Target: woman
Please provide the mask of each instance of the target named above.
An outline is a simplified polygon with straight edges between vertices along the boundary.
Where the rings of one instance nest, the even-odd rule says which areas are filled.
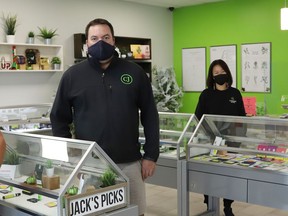
[[[6,149],[6,143],[4,139],[3,135],[0,130],[0,166],[1,166],[3,162]]]
[[[233,82],[232,76],[229,68],[223,60],[219,59],[212,62],[209,68],[207,80],[207,88],[201,93],[196,109],[195,113],[196,117],[200,120],[203,114],[229,115],[236,116],[244,116],[246,115],[244,106],[241,94],[239,90],[235,88],[231,87]],[[234,216],[231,205],[234,200],[224,199],[224,210],[225,216]],[[205,195],[204,203],[208,204],[208,197],[209,196]]]

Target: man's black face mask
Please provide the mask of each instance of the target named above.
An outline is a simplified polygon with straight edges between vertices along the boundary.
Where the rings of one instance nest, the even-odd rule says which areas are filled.
[[[114,46],[102,40],[99,41],[88,48],[88,54],[91,59],[97,61],[102,61],[108,59],[114,54],[115,48]]]

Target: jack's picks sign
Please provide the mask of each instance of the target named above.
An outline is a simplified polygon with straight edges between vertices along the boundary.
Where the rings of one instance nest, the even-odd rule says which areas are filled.
[[[120,187],[113,190],[110,190],[86,196],[85,195],[80,198],[78,198],[74,199],[69,202],[69,216],[87,215],[96,212],[104,210],[121,204],[125,204],[125,189],[124,187]]]

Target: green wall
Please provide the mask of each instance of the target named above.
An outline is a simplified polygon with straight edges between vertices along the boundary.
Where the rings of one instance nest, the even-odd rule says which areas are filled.
[[[280,101],[281,95],[288,94],[288,31],[280,31],[280,10],[284,5],[284,0],[227,0],[223,2],[180,8],[176,8],[173,13],[174,29],[174,65],[178,82],[182,87],[182,77],[181,52],[182,48],[197,47],[206,47],[207,70],[208,70],[210,61],[209,46],[237,44],[237,88],[241,90],[241,44],[248,43],[252,43],[271,42],[271,93],[242,93],[243,96],[256,96],[258,104],[263,104],[266,100],[266,108],[267,114],[281,114],[286,111],[281,108]],[[183,106],[180,111],[185,112],[194,113],[200,92],[185,92],[183,102]]]

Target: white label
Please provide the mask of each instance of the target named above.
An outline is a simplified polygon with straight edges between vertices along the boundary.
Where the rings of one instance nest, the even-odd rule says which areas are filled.
[[[1,168],[0,169],[0,177],[2,177],[8,179],[14,179],[16,170],[16,165],[12,165],[2,164]]]
[[[222,141],[222,138],[217,136],[216,137],[214,141],[213,145],[218,146],[220,146]],[[210,154],[212,156],[217,154],[217,150],[215,149],[211,149]]]

